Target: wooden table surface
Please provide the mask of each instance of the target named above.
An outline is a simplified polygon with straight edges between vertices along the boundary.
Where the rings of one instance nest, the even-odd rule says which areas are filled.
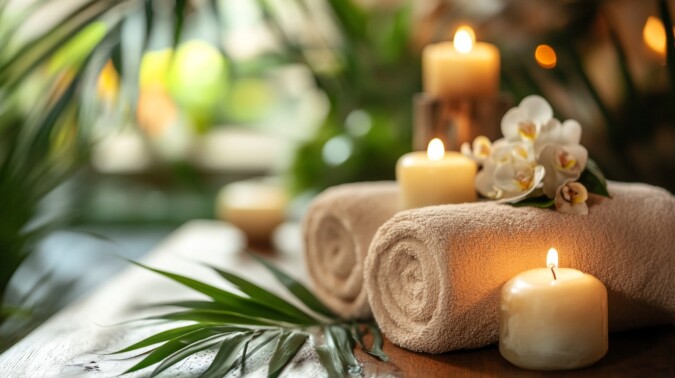
[[[167,326],[163,325],[142,326],[136,325],[113,326],[122,321],[137,318],[152,313],[138,308],[143,304],[194,298],[196,294],[158,275],[132,266],[91,294],[67,307],[9,350],[0,356],[0,377],[79,377],[83,376],[106,377],[116,376],[135,363],[137,359],[122,360],[103,354],[124,347]],[[390,362],[384,364],[357,350],[357,355],[364,367],[364,377],[547,377],[564,376],[597,377],[675,377],[675,329],[673,325],[610,335],[609,352],[600,362],[586,369],[564,372],[533,372],[517,368],[502,358],[495,346],[475,350],[433,355],[412,353],[385,342],[384,350],[390,357]],[[243,275],[274,291],[280,292],[271,275],[249,257],[239,252],[243,246],[241,236],[237,231],[218,222],[208,221],[192,221],[180,228],[142,261],[152,266],[217,283],[223,282],[197,262],[207,262]],[[308,282],[302,255],[298,228],[290,225],[280,234],[280,251],[271,257],[275,264],[302,281]],[[283,374],[288,377],[319,377],[325,374],[311,348],[306,345]],[[206,366],[211,355],[207,352],[192,357],[165,372],[163,376],[197,376]],[[248,365],[247,376],[265,377],[264,360]],[[145,370],[128,377],[147,376],[150,369]],[[105,263],[107,257],[101,257],[101,263]]]

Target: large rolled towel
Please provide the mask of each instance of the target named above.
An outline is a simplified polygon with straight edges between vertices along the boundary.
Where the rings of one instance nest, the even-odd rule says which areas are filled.
[[[329,188],[318,196],[311,205],[304,220],[303,229],[307,267],[317,296],[333,311],[345,318],[366,318],[372,316],[363,285],[363,263],[372,239],[378,228],[394,215],[398,208],[398,188],[395,182],[376,182],[347,184]]]
[[[611,183],[609,188],[613,200],[592,197],[588,216],[562,214],[549,209],[519,208],[487,202],[458,205],[448,205],[416,209],[399,213],[381,227],[374,238],[365,265],[365,283],[374,317],[385,334],[395,344],[414,351],[436,353],[460,349],[481,347],[498,341],[500,289],[505,282],[522,271],[545,266],[546,253],[550,247],[558,248],[561,267],[575,268],[595,276],[608,288],[609,326],[612,331],[673,322],[675,314],[675,197],[663,189],[641,184]]]

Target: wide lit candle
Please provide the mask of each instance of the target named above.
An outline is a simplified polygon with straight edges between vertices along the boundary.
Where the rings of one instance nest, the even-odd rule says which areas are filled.
[[[605,286],[595,277],[574,269],[558,268],[558,255],[556,249],[551,249],[547,257],[547,268],[528,270],[518,275],[504,285],[501,292],[499,349],[502,356],[515,365],[523,368],[537,370],[562,370],[580,368],[594,363],[606,354],[608,347],[607,308],[607,292]]]
[[[472,202],[477,198],[474,182],[477,169],[475,162],[456,152],[446,152],[442,142],[438,139],[433,139],[429,144],[426,152],[411,152],[401,157],[398,161],[396,168],[396,176],[401,192],[401,201],[402,208],[407,209],[442,204]]]
[[[475,35],[472,29],[466,25],[457,29],[453,42],[443,42],[426,46],[423,51],[422,62],[424,92],[437,97],[463,98],[470,97],[489,97],[498,92],[500,68],[500,53],[495,45],[483,42],[475,42]]]
[[[289,201],[288,195],[281,184],[272,181],[260,180],[250,180],[232,183],[222,188],[216,199],[216,211],[219,218],[229,222],[244,232],[250,243],[265,243],[269,241],[273,232],[285,219],[286,208]]]

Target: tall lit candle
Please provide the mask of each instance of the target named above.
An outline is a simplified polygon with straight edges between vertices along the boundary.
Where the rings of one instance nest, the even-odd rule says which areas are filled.
[[[491,97],[498,91],[499,85],[500,61],[500,53],[495,45],[483,42],[476,42],[474,32],[469,26],[462,26],[456,31],[453,42],[444,42],[429,45],[424,48],[422,59],[423,71],[423,81],[424,91],[432,96],[439,97],[461,98],[466,97]]]
[[[441,204],[473,202],[477,197],[474,185],[474,181],[477,169],[475,162],[456,152],[446,152],[441,140],[433,139],[429,144],[426,152],[422,151],[408,153],[400,158],[396,167],[396,177],[401,190],[402,208],[407,209]]]
[[[502,356],[515,365],[523,368],[537,370],[562,370],[580,368],[594,363],[606,354],[608,346],[607,309],[607,292],[605,286],[599,280],[592,276],[573,269],[558,268],[558,255],[556,250],[552,248],[547,255],[547,268],[532,269],[518,275],[504,285],[501,292],[499,349]]]

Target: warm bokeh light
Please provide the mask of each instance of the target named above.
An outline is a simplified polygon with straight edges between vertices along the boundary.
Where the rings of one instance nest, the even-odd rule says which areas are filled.
[[[667,42],[665,28],[662,22],[659,18],[653,16],[649,16],[645,24],[643,30],[643,39],[646,45],[653,51],[664,57],[666,53],[666,46]],[[675,27],[674,32],[675,34]]]
[[[119,87],[119,76],[112,62],[113,61],[108,61],[104,66],[99,75],[97,81],[97,92],[100,98],[105,101],[112,102],[116,99],[118,93]]]
[[[137,119],[139,127],[149,135],[153,137],[159,136],[169,127],[171,123],[177,120],[179,115],[178,110],[173,100],[162,86],[156,85],[141,89],[139,96],[137,107]]]
[[[440,160],[444,156],[445,152],[444,146],[442,141],[438,138],[434,138],[429,142],[427,150],[427,155],[430,160]]]
[[[475,41],[475,34],[472,28],[468,26],[460,26],[455,33],[453,42],[456,50],[461,53],[469,53],[473,48]]]
[[[551,69],[555,67],[557,63],[557,55],[555,51],[551,46],[545,44],[541,44],[536,47],[535,53],[535,58],[537,63],[542,67],[547,69]]]
[[[546,263],[548,267],[552,266],[556,268],[558,267],[558,261],[559,259],[557,250],[554,248],[550,248],[547,254],[547,256]]]

